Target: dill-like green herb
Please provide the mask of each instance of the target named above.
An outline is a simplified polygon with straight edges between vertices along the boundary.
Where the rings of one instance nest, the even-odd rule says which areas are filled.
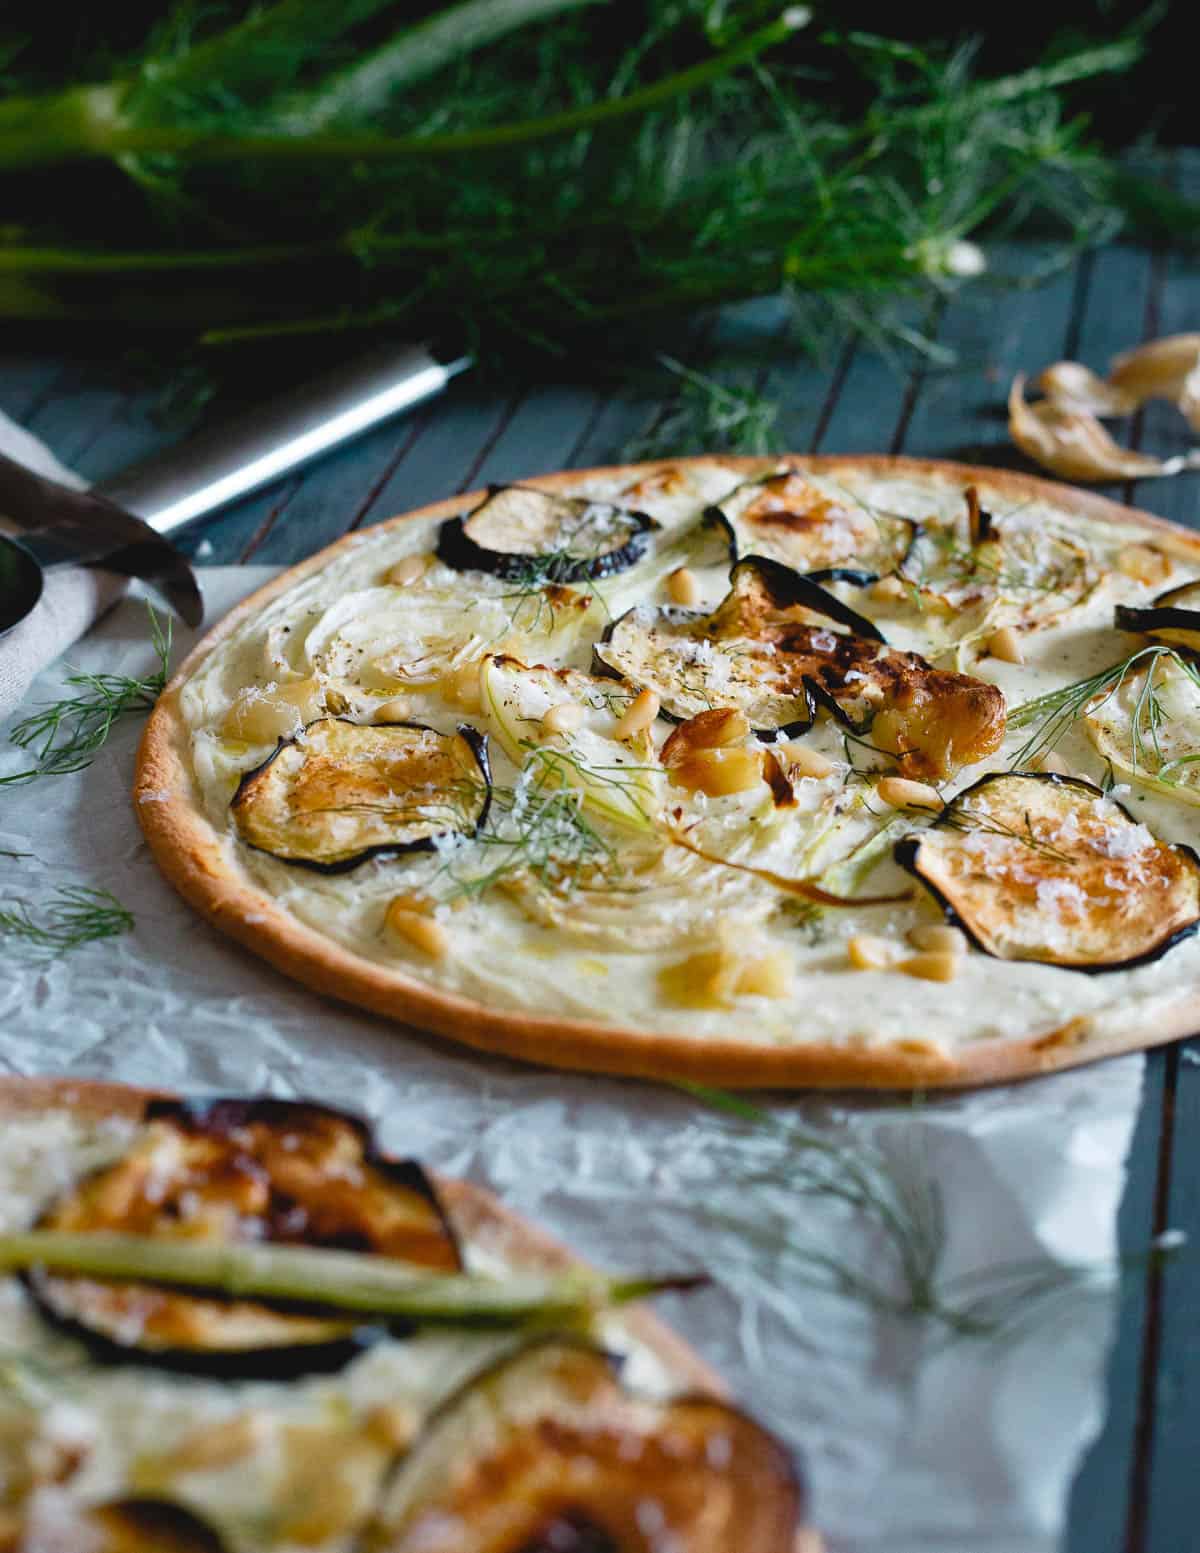
[[[946,1212],[943,1191],[923,1155],[918,1135],[889,1126],[844,1142],[808,1126],[779,1119],[737,1095],[686,1082],[676,1087],[730,1118],[732,1150],[721,1157],[742,1206],[736,1214],[702,1208],[703,1215],[778,1262],[792,1285],[840,1295],[884,1316],[929,1323],[948,1338],[1011,1339],[1070,1296],[1111,1285],[1122,1271],[1150,1266],[1172,1247],[1156,1245],[1144,1253],[1096,1264],[1066,1264],[1050,1258],[1003,1262],[949,1279],[941,1271],[947,1243]],[[803,1227],[812,1218],[808,1205],[825,1201],[851,1212],[862,1244],[873,1248],[865,1262],[831,1248],[827,1235],[806,1236]],[[755,1192],[776,1200],[779,1188],[796,1207],[761,1215],[755,1211]],[[740,1129],[777,1144],[771,1153],[737,1148]]]
[[[561,546],[554,550],[529,557],[527,563],[518,568],[507,578],[510,588],[499,596],[507,611],[510,626],[528,632],[535,632],[542,628],[545,617],[549,614],[549,629],[554,629],[560,605],[555,599],[552,591],[555,586],[568,586],[571,591],[586,595],[599,604],[604,614],[612,618],[598,580],[589,578],[573,578],[568,585],[559,580],[580,558],[579,554]]]
[[[11,900],[0,906],[0,938],[12,939],[35,950],[54,955],[62,954],[87,943],[122,935],[134,926],[134,916],[109,891],[82,886],[57,886],[49,901],[37,915],[28,900]]]
[[[452,851],[439,871],[449,880],[448,898],[479,896],[504,881],[526,872],[543,885],[559,892],[570,892],[585,876],[593,887],[612,875],[616,850],[593,825],[584,811],[584,793],[564,782],[557,751],[526,744],[526,760],[516,786],[492,786],[488,825],[468,844],[482,849],[487,865],[481,873],[463,866]]]
[[[506,345],[568,358],[586,334],[588,359],[624,365],[647,343],[645,321],[746,297],[783,293],[800,334],[819,312],[875,336],[889,300],[938,295],[968,279],[954,255],[985,223],[1042,221],[1070,247],[1110,233],[1132,200],[1128,179],[1085,135],[1070,98],[1077,85],[1136,63],[1140,37],[1116,37],[990,81],[974,78],[969,47],[922,49],[825,26],[805,28],[806,8],[671,0],[593,11],[577,0],[472,0],[414,11],[397,0],[278,0],[263,4],[180,1],[144,40],[100,12],[90,20],[90,56],[48,34],[8,58],[0,114],[0,167],[13,173],[0,258],[0,317],[71,319],[147,331],[167,324],[211,346],[384,327],[451,330],[494,362]],[[766,418],[734,388],[720,406],[732,436],[765,440]],[[848,89],[813,91],[813,78],[833,75]],[[909,346],[937,349],[909,327]],[[1138,210],[1154,203],[1140,181]]]
[[[0,786],[24,784],[42,776],[68,774],[88,767],[106,742],[115,723],[128,714],[150,711],[164,687],[168,676],[173,627],[169,618],[163,623],[151,608],[149,612],[151,636],[159,667],[142,679],[104,673],[73,673],[65,683],[77,693],[48,704],[20,720],[10,733],[10,742],[32,753],[34,764],[26,769],[0,777]]]
[[[657,360],[679,380],[676,393],[649,429],[629,441],[621,451],[622,457],[631,460],[666,458],[698,451],[765,456],[778,450],[773,433],[779,407],[749,383],[724,383],[661,353]]]
[[[1134,670],[1146,673],[1146,683],[1141,687],[1131,720],[1132,755],[1135,768],[1146,765],[1146,740],[1150,742],[1161,764],[1159,733],[1163,720],[1163,710],[1153,687],[1154,670],[1161,659],[1171,660],[1200,687],[1200,671],[1169,646],[1143,647],[1107,669],[1019,705],[1008,712],[1008,727],[1020,728],[1034,725],[1034,732],[1010,760],[1010,768],[1022,768],[1052,749],[1093,703],[1098,707],[1119,693]]]
[[[1031,816],[1027,811],[1023,829],[1010,825],[994,816],[973,808],[968,804],[958,804],[943,812],[938,821],[942,827],[965,833],[983,833],[1018,842],[1033,851],[1054,861],[1070,864],[1072,857],[1038,837],[1034,829]]]
[[[752,1202],[756,1186],[774,1185],[785,1170],[789,1192],[798,1202],[827,1200],[848,1208],[867,1237],[879,1237],[881,1254],[872,1258],[871,1272],[796,1233],[804,1214],[796,1214],[793,1224],[765,1222],[750,1212],[733,1217],[715,1210],[704,1215],[741,1232],[749,1241],[786,1259],[789,1275],[799,1283],[850,1297],[877,1311],[904,1316],[942,1315],[935,1282],[946,1239],[943,1201],[937,1183],[926,1172],[888,1152],[874,1140],[838,1141],[813,1128],[780,1120],[739,1097],[704,1086],[685,1084],[678,1086],[698,1100],[779,1143],[778,1157],[764,1160],[750,1153],[736,1166],[739,1195]]]

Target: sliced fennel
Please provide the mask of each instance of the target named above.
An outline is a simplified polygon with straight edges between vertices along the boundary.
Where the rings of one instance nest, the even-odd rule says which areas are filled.
[[[529,667],[510,657],[492,656],[484,660],[481,679],[484,707],[493,735],[516,764],[523,765],[531,749],[538,749],[542,765],[553,770],[563,783],[577,789],[590,810],[616,824],[642,833],[655,830],[662,808],[665,782],[648,729],[622,741],[613,737],[614,729],[632,697],[617,681],[569,670]],[[579,707],[583,717],[577,726],[561,732],[548,732],[543,723],[546,713],[559,706]]]

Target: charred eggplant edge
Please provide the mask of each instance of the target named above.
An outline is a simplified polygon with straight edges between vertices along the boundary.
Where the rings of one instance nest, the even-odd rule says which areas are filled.
[[[244,845],[289,866],[302,867],[327,876],[334,876],[351,871],[367,861],[437,850],[434,837],[425,837],[411,842],[378,844],[365,848],[351,857],[332,863],[323,863],[315,860],[285,857],[245,839],[239,831],[236,838]],[[485,788],[484,801],[472,831],[461,834],[476,836],[485,823],[491,807],[493,783],[487,736],[467,723],[456,725],[456,732],[469,746],[481,773]],[[234,810],[246,786],[265,771],[286,748],[297,743],[299,734],[279,739],[274,749],[262,762],[242,775],[230,800],[230,809]],[[348,718],[328,716],[312,720],[300,730],[301,734],[323,722],[342,722],[354,727],[414,729],[438,734],[439,730],[414,722],[379,724],[361,724]]]
[[[436,552],[438,559],[455,571],[480,571],[507,581],[521,580],[527,576],[530,564],[547,552],[498,552],[480,545],[467,533],[465,525],[497,495],[507,489],[527,490],[552,497],[558,494],[514,482],[488,485],[483,501],[468,513],[443,520],[438,529]],[[578,581],[599,580],[628,570],[644,557],[650,533],[662,526],[646,513],[610,503],[630,519],[631,533],[623,544],[598,556],[570,561],[558,556],[547,570],[544,582],[565,584]]]
[[[130,1495],[86,1507],[85,1515],[118,1516],[132,1534],[145,1540],[135,1544],[146,1553],[225,1553],[227,1544],[213,1526],[184,1504],[161,1497],[145,1495]]]
[[[763,581],[774,602],[782,606],[798,604],[849,627],[852,634],[888,646],[879,628],[818,584],[815,579],[770,558],[751,555],[736,563],[729,573],[731,591],[741,568],[752,569]],[[816,721],[816,707],[820,704],[851,733],[862,735],[872,725],[874,714],[864,723],[855,723],[833,699],[822,694],[806,679],[803,688],[808,715],[773,728],[753,728],[755,735],[767,743],[798,737],[810,731]],[[621,624],[642,605],[638,603],[607,624],[592,650],[591,673],[632,684],[636,683],[606,660],[601,650]],[[668,619],[710,619],[716,610],[702,612],[669,605],[658,607],[657,616]],[[660,706],[659,716],[676,725],[688,720]]]
[[[178,1374],[233,1380],[289,1380],[305,1375],[334,1374],[375,1343],[386,1338],[401,1339],[416,1328],[406,1322],[364,1322],[345,1335],[332,1340],[235,1350],[147,1349],[134,1343],[127,1345],[96,1331],[80,1318],[63,1313],[46,1299],[35,1273],[18,1274],[42,1319],[52,1328],[86,1345],[92,1357],[102,1364],[147,1366]],[[312,1112],[348,1125],[363,1142],[363,1161],[399,1185],[422,1196],[434,1211],[461,1270],[464,1265],[461,1241],[430,1177],[417,1159],[394,1159],[379,1151],[372,1126],[362,1116],[316,1101],[261,1097],[220,1096],[207,1098],[151,1099],[142,1114],[146,1124],[157,1120],[203,1126],[219,1115],[222,1130],[256,1121],[285,1124],[299,1112]],[[281,1311],[310,1310],[300,1302],[258,1301]],[[83,1173],[66,1191],[71,1193],[112,1166]],[[67,1192],[62,1192],[39,1212],[34,1227],[40,1227],[53,1206]],[[208,1290],[196,1292],[211,1300],[223,1297]],[[186,1289],[175,1290],[186,1298]]]
[[[917,862],[924,831],[901,838],[893,846],[893,860],[912,875],[936,901],[946,921],[962,930],[974,947],[991,958],[1004,961],[983,943],[968,920],[961,916],[942,891],[920,872]],[[1077,788],[1096,797],[1108,798],[1132,823],[1139,823],[1128,809],[1093,783],[1082,778],[1045,772],[1012,771],[1008,772],[990,772],[948,800],[927,830],[940,828],[956,803],[995,780],[1018,778]],[[1157,961],[1178,943],[1195,934],[1200,926],[1200,917],[1177,929],[1160,942],[1141,954],[1122,961],[1092,965],[1062,964],[1052,960],[1011,960],[1003,963],[1035,964],[1090,975],[1100,975],[1134,968]],[[1185,843],[1160,843],[1186,855],[1200,873],[1200,853]]]
[[[886,573],[870,568],[856,566],[847,562],[803,571],[796,570],[797,575],[818,583],[837,581],[860,587],[867,587],[882,576],[898,572],[910,556],[923,527],[917,520],[899,514],[885,513],[890,520],[908,527],[909,532],[907,545]],[[744,557],[740,551],[735,524],[737,519],[730,519],[719,504],[713,503],[704,508],[700,521],[703,526],[723,532],[727,544],[731,568],[742,560],[754,558],[755,552],[749,550]],[[770,475],[762,480],[745,483],[760,485],[765,484]],[[735,487],[733,494],[744,487]]]
[[[535,1334],[471,1374],[435,1407],[423,1423],[419,1437],[390,1467],[375,1503],[382,1508],[399,1474],[412,1462],[431,1435],[475,1390],[546,1347],[576,1350],[582,1355],[604,1363],[618,1386],[631,1401],[643,1400],[640,1393],[624,1390],[621,1379],[624,1357],[577,1333],[549,1332]],[[702,1404],[718,1407],[753,1426],[777,1449],[795,1509],[795,1525],[797,1533],[806,1523],[809,1493],[801,1458],[745,1408],[723,1397],[697,1390],[690,1390],[652,1401],[663,1411],[678,1405]],[[370,1540],[369,1547],[382,1546]]]
[[[1200,578],[1171,588],[1158,595],[1149,606],[1116,605],[1114,612],[1114,627],[1119,630],[1155,637],[1166,631],[1187,633],[1190,639],[1182,642],[1164,637],[1172,645],[1182,646],[1187,650],[1200,651],[1200,608],[1183,607],[1171,602],[1182,594],[1195,591],[1200,598]]]

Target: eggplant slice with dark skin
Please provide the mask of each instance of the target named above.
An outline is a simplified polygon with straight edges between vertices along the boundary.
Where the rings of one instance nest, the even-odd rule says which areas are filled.
[[[792,737],[808,731],[822,706],[855,735],[870,733],[876,746],[897,756],[904,774],[920,777],[944,775],[995,750],[1003,737],[1006,704],[999,688],[965,675],[935,669],[920,656],[889,647],[876,626],[810,579],[770,559],[749,556],[732,569],[730,591],[711,615],[670,606],[652,610],[640,605],[613,622],[593,651],[597,667],[658,694],[663,715],[678,723],[714,707],[737,707],[761,738]],[[848,628],[834,631],[824,619]]]
[[[463,1270],[457,1241],[430,1181],[416,1162],[388,1160],[377,1151],[369,1127],[358,1118],[316,1103],[275,1100],[220,1099],[204,1102],[155,1102],[147,1110],[147,1128],[122,1159],[81,1179],[42,1212],[37,1228],[213,1241],[263,1241],[378,1254],[446,1274]],[[134,1281],[107,1282],[37,1270],[26,1281],[42,1313],[110,1361],[144,1360],[169,1369],[226,1376],[278,1378],[341,1367],[386,1329],[310,1306],[190,1293]],[[390,1335],[403,1334],[403,1324],[387,1325]]]
[[[329,874],[343,873],[370,859],[434,850],[437,838],[451,834],[475,835],[485,821],[491,799],[491,775],[485,738],[467,724],[448,735],[416,723],[362,724],[339,718],[327,718],[309,724],[298,736],[281,740],[266,761],[243,777],[230,805],[240,838],[249,845],[284,861]]]
[[[890,514],[874,514],[866,505],[847,497],[843,502],[827,495],[796,470],[787,470],[741,485],[706,513],[706,520],[726,533],[732,562],[753,555],[775,560],[817,581],[839,580],[862,586],[898,569],[911,549],[919,527],[913,520]]]
[[[166,1500],[147,1498],[127,1498],[95,1506],[80,1512],[80,1553],[225,1553],[225,1544],[213,1529],[189,1510]],[[33,1553],[34,1548],[67,1548],[65,1541],[42,1542],[35,1529],[34,1541],[21,1540],[14,1545],[14,1553]],[[60,1538],[66,1528],[56,1527]]]
[[[1146,635],[1158,641],[1200,654],[1200,581],[1192,581],[1168,590],[1156,597],[1149,607],[1116,606],[1114,624],[1117,629]]]
[[[644,513],[625,509],[608,502],[560,495],[520,485],[491,486],[483,502],[465,517],[446,520],[439,529],[437,552],[440,561],[458,571],[482,571],[510,581],[542,584],[597,580],[622,572],[641,560],[657,522]]]
[[[1045,773],[991,773],[952,799],[929,829],[898,842],[895,859],[924,883],[941,905],[948,920],[961,927],[981,951],[1002,960],[1032,961],[1094,973],[1126,969],[1155,959],[1196,930],[1200,917],[1200,858],[1189,846],[1161,842],[1120,805],[1088,781]]]
[[[669,1547],[673,1553],[793,1553],[806,1499],[796,1468],[783,1446],[741,1410],[709,1396],[689,1396],[664,1403],[635,1396],[621,1386],[612,1357],[581,1340],[551,1336],[524,1347],[472,1379],[438,1410],[407,1457],[396,1466],[362,1553],[652,1553]]]

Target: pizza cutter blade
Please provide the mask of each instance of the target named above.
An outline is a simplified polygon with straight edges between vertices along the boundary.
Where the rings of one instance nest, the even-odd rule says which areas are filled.
[[[386,345],[239,417],[236,422],[208,430],[88,491],[78,491],[36,474],[0,454],[0,516],[23,533],[20,540],[0,533],[0,637],[32,612],[42,596],[44,567],[59,564],[87,564],[141,578],[153,585],[189,625],[199,625],[204,611],[189,561],[163,536],[265,486],[393,416],[435,395],[473,363],[467,355],[443,357],[428,347]]]

